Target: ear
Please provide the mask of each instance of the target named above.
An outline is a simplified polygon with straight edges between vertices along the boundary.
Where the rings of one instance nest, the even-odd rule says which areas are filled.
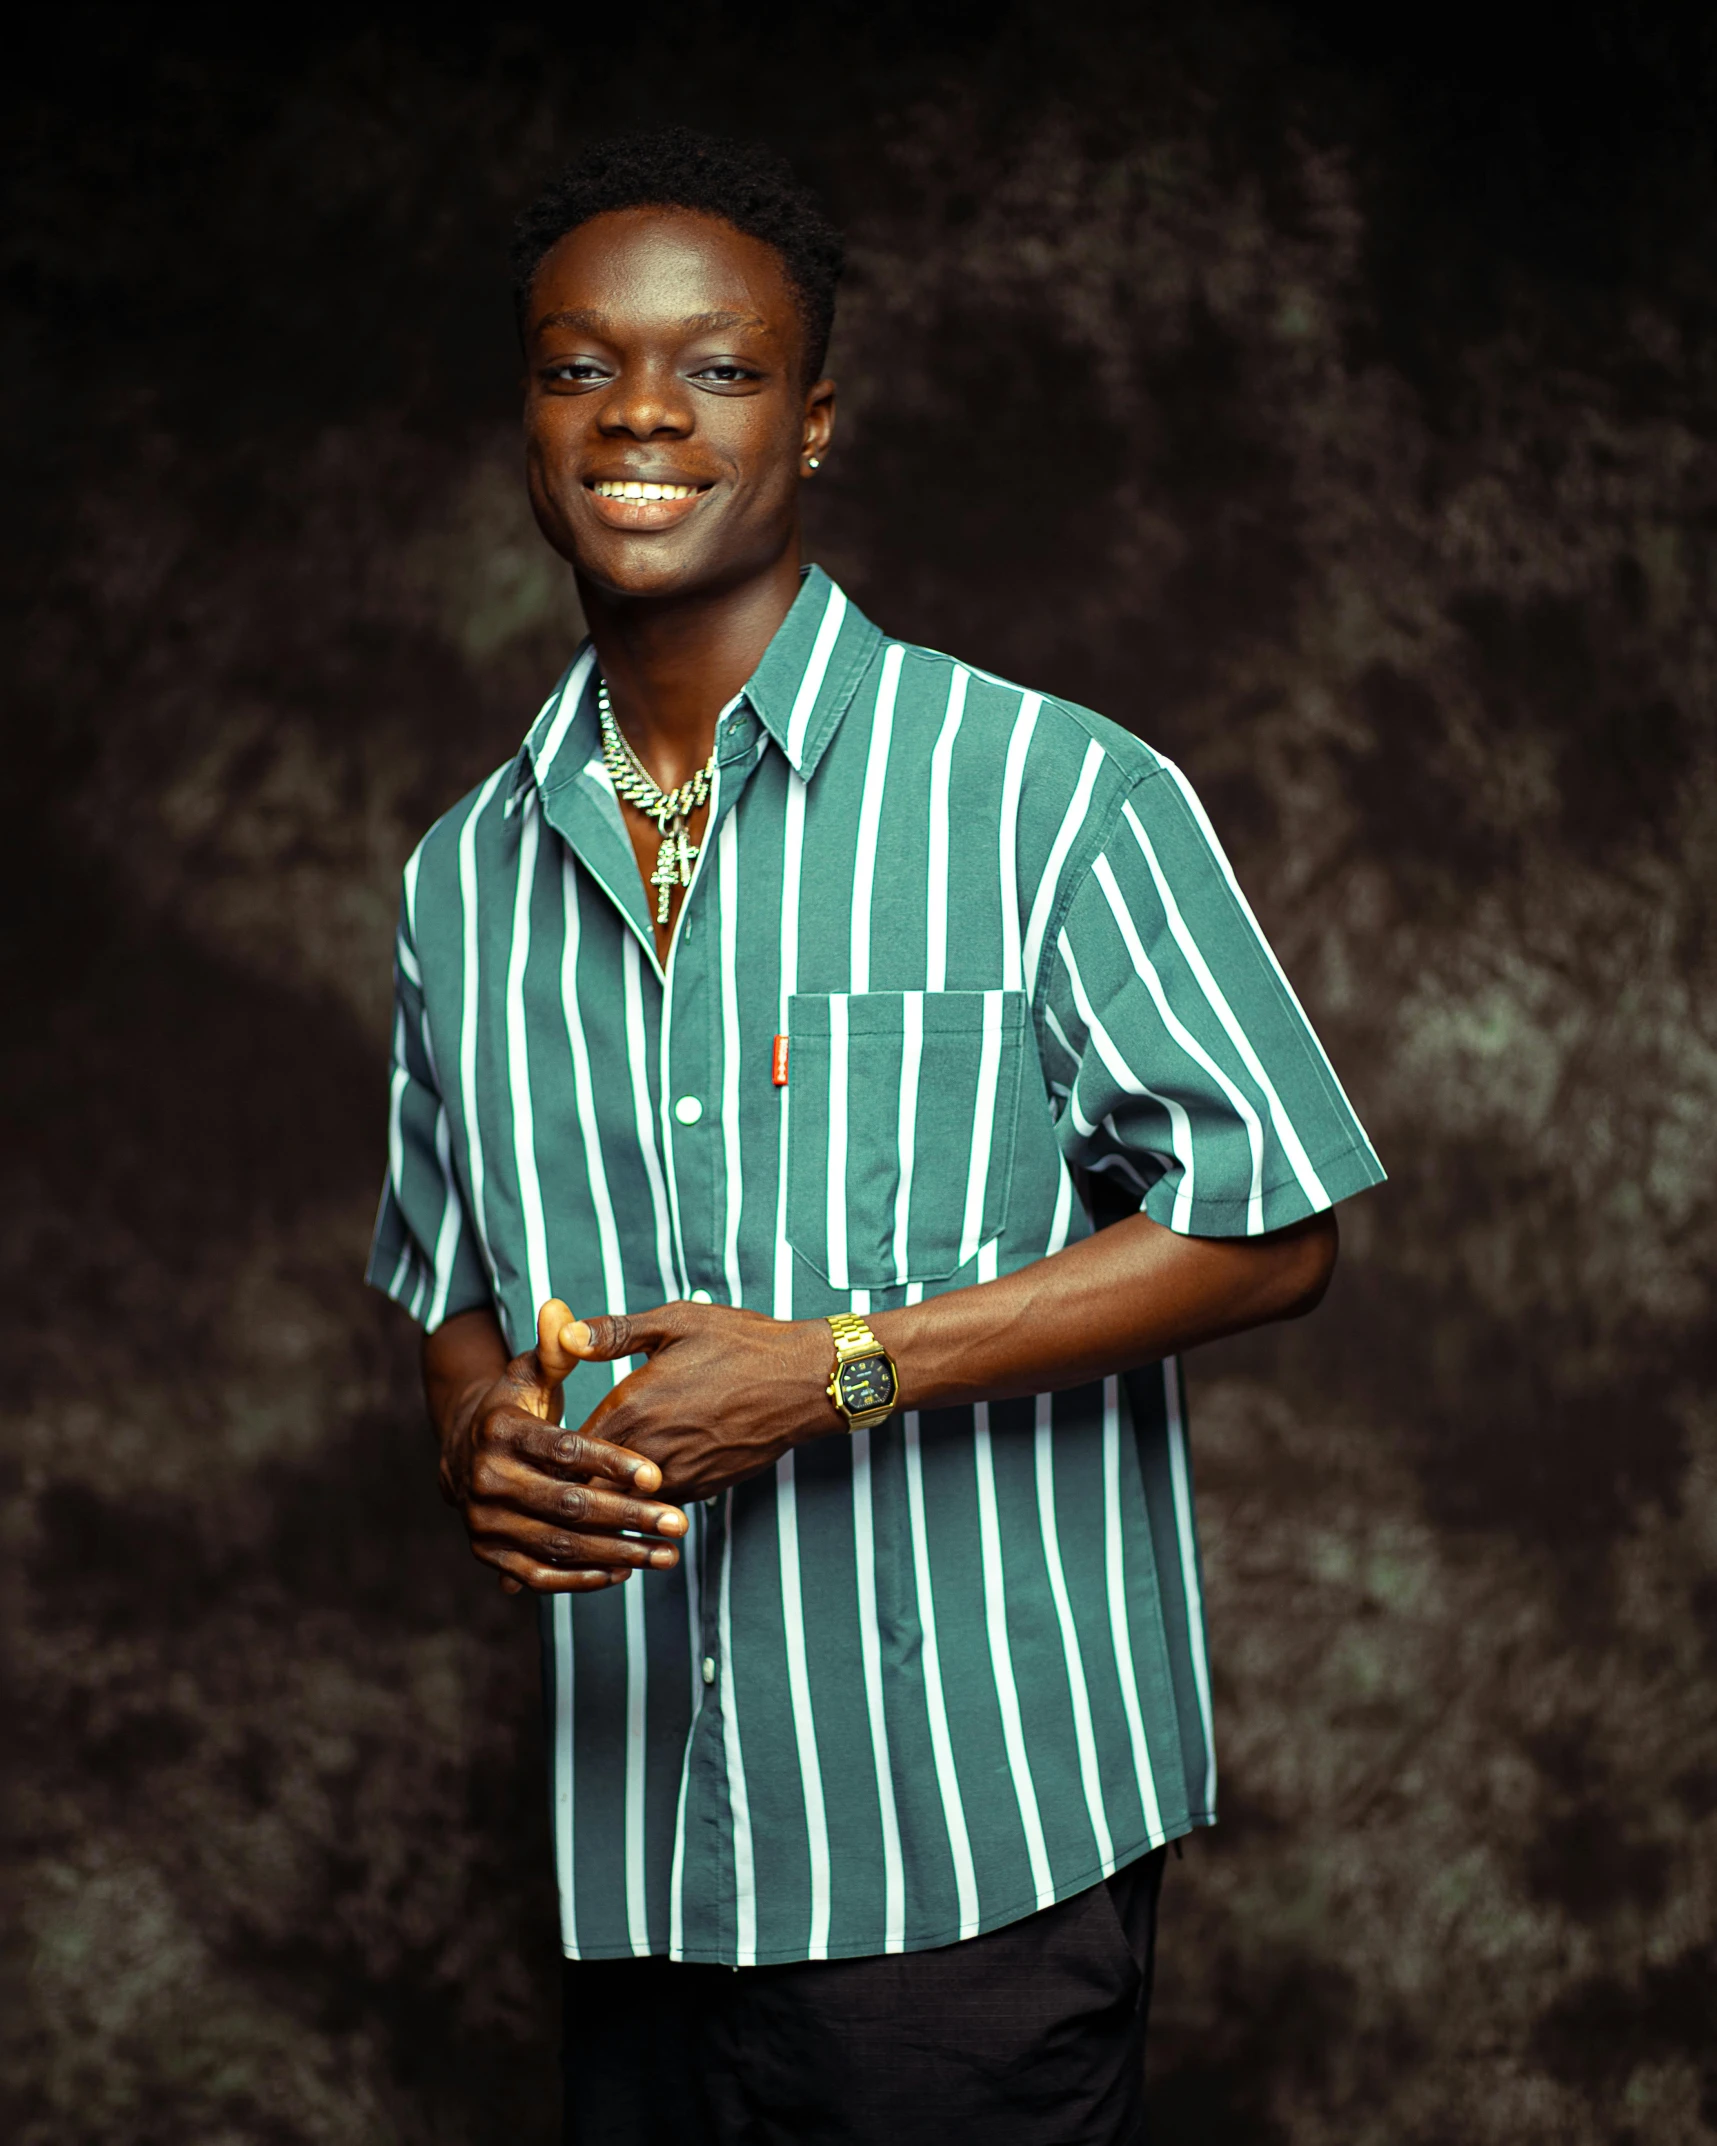
[[[801,475],[810,475],[827,454],[835,423],[836,385],[832,378],[822,378],[806,391],[800,455]]]

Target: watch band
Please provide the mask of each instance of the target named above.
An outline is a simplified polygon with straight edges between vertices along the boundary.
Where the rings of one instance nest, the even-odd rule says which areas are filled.
[[[828,1316],[827,1321],[834,1337],[838,1362],[843,1363],[857,1356],[868,1354],[885,1354],[881,1344],[861,1316],[851,1313]]]

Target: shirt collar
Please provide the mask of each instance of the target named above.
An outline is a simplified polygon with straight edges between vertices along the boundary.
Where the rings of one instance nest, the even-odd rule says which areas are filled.
[[[796,772],[808,781],[825,752],[883,636],[821,568],[813,565],[803,573],[800,591],[745,689],[745,696]]]
[[[814,565],[803,571],[800,590],[743,694],[797,774],[809,781],[832,739],[883,636],[821,568]],[[528,733],[515,764],[506,809],[510,815],[531,779],[544,792],[574,779],[596,752],[599,734],[594,691],[595,655],[587,640]]]

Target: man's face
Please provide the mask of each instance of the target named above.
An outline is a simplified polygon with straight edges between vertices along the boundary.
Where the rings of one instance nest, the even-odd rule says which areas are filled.
[[[690,211],[649,208],[606,213],[564,236],[545,257],[533,280],[527,321],[525,418],[529,488],[536,519],[546,538],[584,579],[618,596],[670,596],[737,584],[777,562],[797,542],[798,496],[805,456],[822,453],[832,425],[833,385],[802,381],[802,328],[796,303],[775,249],[714,218]],[[667,487],[666,497],[622,496],[620,487]]]

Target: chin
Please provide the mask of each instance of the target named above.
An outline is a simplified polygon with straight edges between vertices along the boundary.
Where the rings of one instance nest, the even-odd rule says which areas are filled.
[[[579,547],[569,554],[579,579],[618,597],[666,597],[690,591],[704,582],[719,579],[719,569],[698,552],[661,541],[631,539],[617,544],[605,542]]]

